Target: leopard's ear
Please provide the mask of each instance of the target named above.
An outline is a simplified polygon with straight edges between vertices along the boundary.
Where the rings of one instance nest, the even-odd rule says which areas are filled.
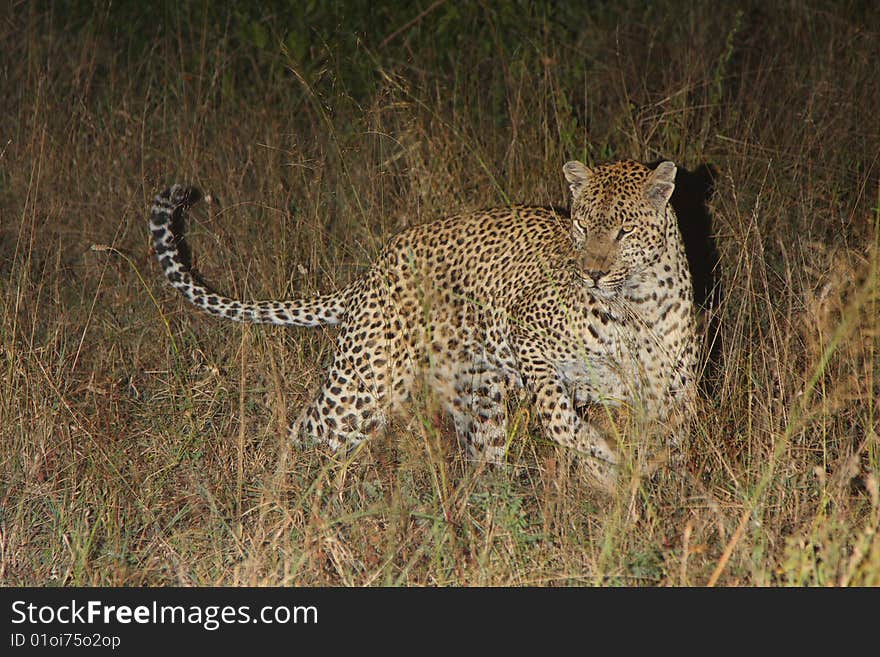
[[[649,201],[657,210],[662,212],[665,208],[675,188],[675,178],[677,170],[675,164],[669,161],[664,161],[658,165],[654,171],[649,175],[645,183],[645,196]]]
[[[563,166],[563,171],[573,196],[576,196],[588,181],[591,174],[588,168],[582,163],[578,161],[569,161]]]

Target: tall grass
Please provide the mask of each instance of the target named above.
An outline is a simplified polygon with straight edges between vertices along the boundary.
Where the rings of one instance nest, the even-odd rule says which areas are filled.
[[[135,2],[109,5],[99,12],[19,3],[1,10],[0,204],[0,582],[7,585],[318,584],[373,585],[789,585],[875,585],[880,583],[880,480],[878,319],[880,238],[879,14],[865,4],[629,2],[584,8],[513,2],[398,10],[359,3],[300,16],[297,2],[244,12],[196,3],[144,13]],[[227,325],[193,311],[165,284],[149,250],[145,215],[154,191],[174,180],[193,182],[213,198],[195,209],[187,233],[199,270],[233,296],[266,297],[329,289],[356,276],[393,231],[457,211],[515,201],[566,204],[561,164],[574,157],[594,163],[619,157],[672,160],[689,170],[708,164],[716,173],[709,215],[719,262],[707,263],[720,287],[706,304],[707,384],[683,469],[625,483],[614,497],[587,487],[570,455],[546,442],[522,411],[514,422],[508,469],[477,472],[462,461],[428,394],[395,429],[345,460],[288,446],[285,427],[314,389],[332,354],[332,333]]]

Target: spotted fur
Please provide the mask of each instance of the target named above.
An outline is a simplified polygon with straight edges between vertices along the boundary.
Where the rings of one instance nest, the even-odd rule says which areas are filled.
[[[572,193],[571,214],[541,207],[513,206],[457,216],[410,228],[393,237],[369,269],[339,292],[298,300],[246,302],[222,296],[193,278],[178,249],[171,220],[194,200],[195,194],[177,185],[157,195],[151,215],[154,249],[168,281],[201,310],[233,320],[301,326],[340,324],[333,363],[320,389],[290,429],[294,438],[315,440],[336,449],[353,446],[381,429],[392,414],[401,412],[418,383],[426,383],[452,417],[459,436],[473,458],[496,463],[503,459],[507,437],[507,397],[521,387],[531,394],[538,419],[548,437],[587,456],[591,470],[605,482],[613,480],[618,454],[613,437],[589,409],[625,407],[656,423],[676,424],[694,396],[695,339],[691,280],[674,212],[668,202],[674,187],[675,165],[666,161],[653,170],[635,162],[625,161],[590,168],[573,161],[563,167]]]

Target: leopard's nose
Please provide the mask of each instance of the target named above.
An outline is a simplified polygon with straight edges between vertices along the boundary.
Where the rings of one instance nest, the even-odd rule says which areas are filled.
[[[587,270],[587,274],[592,280],[595,284],[608,273],[606,270]]]

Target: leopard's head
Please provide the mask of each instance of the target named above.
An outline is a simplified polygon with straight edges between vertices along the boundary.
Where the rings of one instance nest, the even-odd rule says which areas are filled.
[[[669,221],[675,222],[674,214],[666,208],[674,188],[676,168],[672,162],[665,161],[652,170],[636,161],[621,161],[589,168],[580,162],[572,161],[564,164],[563,171],[572,191],[571,234],[577,257],[577,272],[586,285],[602,296],[613,297],[623,289],[637,287],[641,281],[641,274],[658,261],[666,250]]]

